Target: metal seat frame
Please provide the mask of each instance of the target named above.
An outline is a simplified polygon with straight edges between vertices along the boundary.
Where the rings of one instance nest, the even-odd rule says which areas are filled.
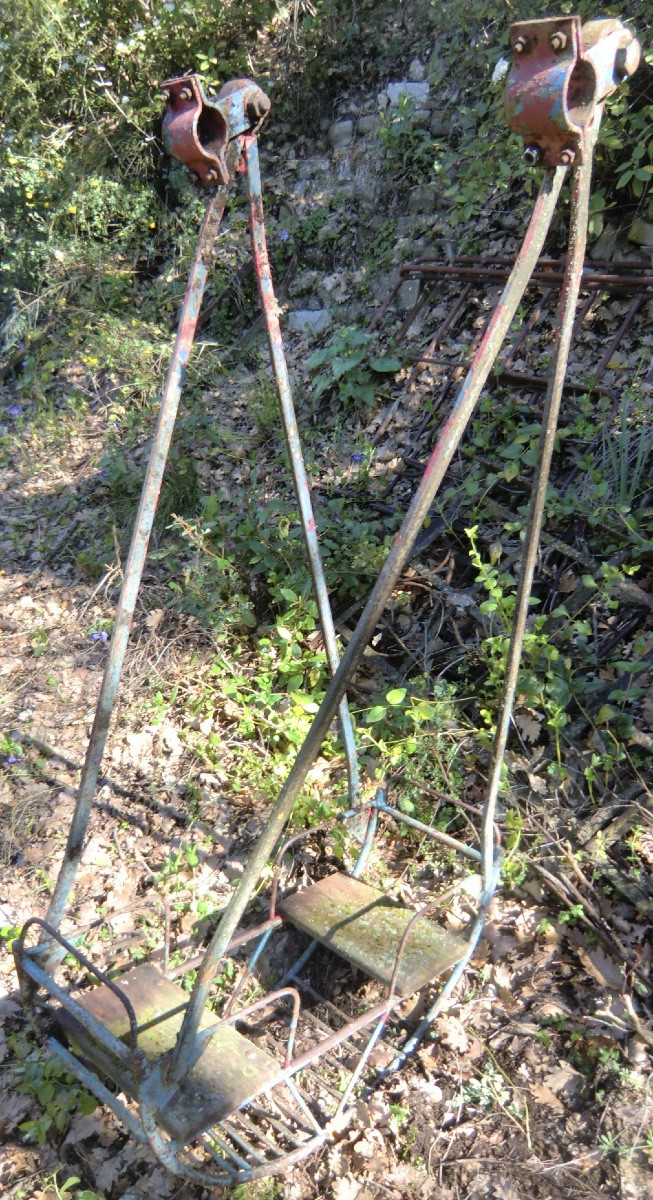
[[[242,79],[226,86],[215,101],[206,99],[195,76],[167,82],[164,134],[168,146],[211,191],[191,270],[126,567],[105,672],[64,858],[46,920],[30,918],[15,945],[16,965],[25,1007],[38,1026],[41,1016],[39,993],[47,993],[77,1028],[84,1053],[50,1035],[47,1046],[172,1171],[204,1185],[232,1184],[286,1170],[326,1140],[349,1106],[372,1053],[400,999],[395,986],[405,948],[415,924],[432,906],[410,918],[397,950],[392,977],[381,999],[351,1017],[320,996],[323,1007],[312,1010],[300,1000],[317,994],[302,974],[317,944],[313,941],[270,993],[238,1009],[237,1002],[273,931],[283,923],[276,906],[281,865],[294,837],[277,852],[268,918],[261,925],[238,931],[242,918],[279,841],[309,771],[334,718],[338,714],[349,779],[349,808],[338,820],[348,823],[363,814],[368,824],[352,875],[358,880],[367,861],[379,813],[392,818],[479,863],[482,883],[477,912],[466,933],[466,948],[422,1020],[397,1050],[387,1071],[396,1070],[416,1047],[451,996],[476,947],[499,876],[501,857],[495,834],[494,819],[525,631],[563,385],[585,254],[592,158],[605,98],[638,66],[639,47],[632,34],[617,20],[591,22],[581,30],[577,16],[517,23],[511,27],[513,62],[506,91],[507,121],[524,139],[527,162],[544,164],[544,175],[523,244],[402,525],[345,652],[340,661],[296,423],[266,247],[256,134],[270,104],[255,83]],[[215,241],[230,185],[238,169],[247,172],[253,256],[298,502],[332,679],[310,730],[198,968],[191,995],[177,1009],[182,1021],[173,1049],[149,1059],[139,1044],[139,1018],[125,988],[97,968],[75,943],[60,932],[84,842],[183,383]],[[568,252],[507,662],[478,850],[391,807],[382,787],[371,804],[361,804],[354,733],[344,693],[402,570],[472,414],[541,252],[568,168],[573,178]],[[270,1029],[279,1004],[292,1000],[292,1018],[278,1050],[278,1073],[209,1129],[193,1129],[190,1137],[175,1136],[173,1106],[218,1029],[269,1010]],[[54,972],[67,953],[125,1010],[121,1035],[116,1037],[92,1014],[89,995],[59,983]],[[207,999],[221,962],[252,940],[257,944],[220,1020],[206,1022]],[[102,1074],[126,1092],[124,1100],[103,1081]],[[31,929],[40,931],[38,946],[27,945]],[[199,130],[210,129],[210,144],[202,145]],[[306,1047],[295,1052],[298,1037]],[[344,1070],[346,1083],[335,1086]]]

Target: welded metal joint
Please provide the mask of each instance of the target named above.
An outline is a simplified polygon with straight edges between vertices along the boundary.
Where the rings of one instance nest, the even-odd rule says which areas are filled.
[[[630,29],[617,19],[609,18],[588,22],[581,28],[579,16],[562,16],[558,18],[515,22],[510,31],[513,60],[504,97],[504,104],[508,125],[524,139],[524,159],[530,167],[540,163],[549,167],[579,165],[589,153],[588,139],[594,135],[604,101],[639,64],[640,46]]]
[[[163,140],[167,152],[187,167],[193,180],[205,187],[212,187],[218,184],[227,185],[232,177],[226,157],[227,147],[237,138],[256,134],[270,109],[270,100],[253,80],[241,79],[227,83],[214,99],[207,97],[197,75],[188,75],[167,80],[161,91],[167,107],[163,121]]]

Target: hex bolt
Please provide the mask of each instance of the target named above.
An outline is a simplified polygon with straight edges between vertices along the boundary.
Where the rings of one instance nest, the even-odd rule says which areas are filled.
[[[560,154],[560,164],[566,166],[571,166],[574,162],[576,158],[576,152],[574,148],[568,147],[562,150]]]
[[[204,182],[207,184],[212,184],[218,182],[218,175],[216,169],[209,169],[206,174]]]
[[[535,144],[530,144],[524,148],[523,157],[524,162],[529,166],[536,166],[539,162],[541,158],[541,149]]]
[[[181,90],[179,94],[180,99],[183,100],[188,101],[192,99],[192,92],[190,88],[184,86]]]
[[[550,46],[554,53],[561,53],[567,47],[567,35],[561,31],[556,31],[550,35],[549,42]]]
[[[168,103],[170,101],[171,95],[169,88],[164,88],[161,93],[164,103]]]
[[[520,34],[515,40],[513,45],[513,49],[516,54],[522,54],[527,53],[530,48],[530,39]]]

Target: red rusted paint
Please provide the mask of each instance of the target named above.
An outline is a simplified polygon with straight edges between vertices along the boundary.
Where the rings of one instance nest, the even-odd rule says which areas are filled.
[[[205,187],[229,183],[230,172],[226,157],[227,148],[234,139],[259,128],[270,108],[270,100],[252,80],[241,79],[225,84],[214,101],[207,98],[196,74],[167,80],[164,86],[167,107],[163,122],[163,138],[167,151],[185,165],[193,176]],[[240,162],[235,170],[242,171],[244,165]]]
[[[602,103],[626,76],[632,74],[639,64],[639,46],[631,31],[618,20],[611,18],[589,22],[581,29],[579,16],[563,16],[556,18],[515,22],[510,31],[513,60],[504,97],[504,107],[509,127],[523,138],[528,159],[533,166],[538,160],[550,167],[582,162],[591,149],[586,139],[598,128]]]

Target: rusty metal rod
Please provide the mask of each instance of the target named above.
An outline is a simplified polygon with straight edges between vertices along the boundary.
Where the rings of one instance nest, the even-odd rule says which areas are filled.
[[[593,127],[587,134],[587,153],[582,164],[574,170],[567,260],[560,300],[553,366],[543,410],[538,456],[507,659],[505,681],[497,723],[492,762],[484,811],[482,837],[482,866],[484,889],[488,890],[491,883],[494,848],[493,819],[501,781],[502,770],[517,682],[546,498],[546,494],[578,297],[581,284],[587,234],[593,147],[600,119],[600,109]]]
[[[259,879],[260,874],[278,841],[353,673],[361,659],[382,612],[409,557],[412,547],[481,394],[499,349],[507,333],[543,245],[567,169],[560,167],[545,173],[528,228],[514,267],[477,352],[474,363],[463,384],[449,419],[445,422],[421,482],[364,610],[287,779],[271,812],[264,831],[251,855],[247,866],[212,939],[196,979],[191,998],[171,1061],[170,1078],[181,1079],[192,1056],[194,1043],[213,977]]]
[[[592,264],[584,269],[590,270],[595,269],[608,274],[615,271],[619,274],[628,273],[646,272],[649,264],[646,260],[604,260],[592,259]],[[471,256],[460,255],[450,260],[449,266],[454,268],[458,265],[479,264],[477,265],[499,266],[511,268],[514,262],[514,258],[507,256]],[[536,269],[555,269],[563,275],[567,256],[553,257],[541,256],[536,265]],[[404,270],[408,267],[441,262],[441,260],[431,256],[423,256],[403,265],[400,270]]]
[[[73,883],[81,855],[107,736],[117,694],[123,664],[180,398],[210,264],[211,253],[224,211],[228,190],[226,186],[218,189],[208,202],[189,276],[174,347],[165,386],[126,565],[108,655],[63,861],[46,918],[55,929],[59,927]],[[39,957],[42,964],[60,956],[45,932],[39,944]],[[239,148],[234,146],[232,157]]]
[[[412,390],[420,370],[419,363],[426,361],[440,343],[455,321],[459,313],[464,306],[472,290],[472,284],[468,283],[461,291],[454,305],[431,339],[425,352],[426,356],[418,360],[410,375],[407,386],[408,390]]]
[[[414,277],[427,279],[431,277],[444,277],[452,279],[494,279],[498,281],[505,280],[510,272],[508,267],[476,265],[460,265],[440,263],[427,263],[418,265],[407,264],[399,270],[404,278]],[[588,267],[582,274],[582,286],[589,288],[608,288],[612,291],[629,291],[653,288],[653,274],[629,275],[594,272]],[[535,270],[528,283],[549,285],[563,283],[564,275],[560,272],[552,270]]]
[[[266,240],[257,138],[247,136],[244,140],[249,189],[250,225],[254,264],[266,328],[297,500],[328,663],[332,674],[337,670],[340,657],[319,545],[317,530],[296,418],[273,285]],[[343,696],[339,708],[340,733],[346,757],[350,808],[358,804],[360,784],[355,736],[347,699]]]

